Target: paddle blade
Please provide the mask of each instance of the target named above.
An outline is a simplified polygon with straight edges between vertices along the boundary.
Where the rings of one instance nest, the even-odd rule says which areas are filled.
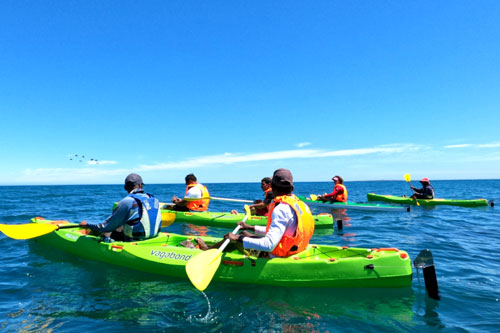
[[[167,227],[171,225],[175,220],[176,218],[176,214],[174,213],[167,212],[163,212],[161,213],[162,217],[162,227]]]
[[[30,223],[31,224],[12,225],[0,224],[0,231],[4,233],[7,236],[14,239],[29,239],[41,236],[49,233],[59,228],[57,225],[44,224]]]
[[[221,262],[222,252],[218,249],[211,249],[200,253],[194,257],[189,260],[186,265],[186,271],[189,278],[192,283],[198,290],[202,291],[206,289],[210,283]]]
[[[406,174],[405,173],[404,178],[406,181],[406,182],[410,183],[411,182],[411,178],[410,174]]]
[[[243,221],[246,222],[251,215],[251,211],[249,206],[248,205],[244,205],[245,215],[245,217]]]
[[[310,199],[314,201],[318,200],[317,199],[317,195],[313,194],[310,194]]]

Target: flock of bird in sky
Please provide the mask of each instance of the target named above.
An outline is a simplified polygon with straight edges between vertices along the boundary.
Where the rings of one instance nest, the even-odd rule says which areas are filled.
[[[82,162],[85,160],[85,155],[80,155],[80,156],[77,154],[73,154],[75,155],[69,155],[69,160],[73,161],[73,160],[77,161]],[[90,158],[89,162],[90,161],[96,164],[99,164],[98,160],[93,158]]]

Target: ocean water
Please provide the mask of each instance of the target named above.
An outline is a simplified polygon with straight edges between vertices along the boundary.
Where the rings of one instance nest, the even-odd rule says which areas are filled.
[[[285,288],[212,282],[205,292],[207,297],[195,289],[187,279],[176,279],[129,270],[79,258],[24,240],[14,240],[0,234],[0,330],[7,332],[79,332],[83,331],[110,332],[131,331],[135,332],[182,331],[194,329],[205,332],[305,331],[358,332],[434,331],[439,332],[492,332],[500,329],[500,207],[467,208],[447,206],[431,208],[413,206],[411,212],[373,212],[351,211],[339,217],[345,221],[343,230],[334,229],[313,238],[311,242],[359,247],[396,247],[407,251],[413,260],[422,249],[429,249],[433,252],[441,297],[440,301],[430,299],[426,294],[421,272],[419,281],[415,270],[412,287],[399,289],[333,289]],[[34,216],[73,221],[101,221],[109,215],[113,203],[126,194],[120,185],[76,186],[0,186],[3,199],[0,203],[0,223],[26,224]],[[485,198],[500,203],[500,180],[433,181],[437,198]],[[405,181],[347,182],[350,201],[366,202],[366,193],[409,195],[411,191]],[[238,183],[234,184],[206,184],[214,197],[257,199],[263,197],[258,183]],[[182,184],[150,184],[145,190],[168,202],[173,195],[181,196],[185,192]],[[214,228],[193,228],[186,224],[174,224],[166,230],[177,233],[222,235],[229,230]],[[332,182],[315,183],[295,183],[297,195],[331,192]],[[209,209],[214,211],[242,210],[242,204],[213,200]]]

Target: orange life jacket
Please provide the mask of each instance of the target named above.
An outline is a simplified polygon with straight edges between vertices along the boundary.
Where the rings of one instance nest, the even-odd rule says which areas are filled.
[[[348,193],[346,187],[342,184],[338,184],[335,186],[339,186],[343,188],[343,192],[339,194],[336,195],[334,200],[338,202],[346,202],[348,197]]]
[[[271,192],[272,190],[271,186],[269,189],[268,187],[268,189],[264,191],[264,197],[266,197],[267,193]]]
[[[193,187],[199,187],[202,193],[202,197],[198,200],[188,201],[186,207],[191,210],[198,211],[207,211],[210,200],[208,199],[202,199],[204,198],[208,198],[210,197],[209,193],[207,189],[204,185],[196,183],[195,184],[191,184],[187,185],[185,195],[186,195],[189,190]]]
[[[305,250],[314,232],[314,219],[308,206],[303,202],[298,199],[295,195],[291,194],[292,195],[277,196],[269,206],[269,212],[266,230],[266,234],[268,232],[272,221],[272,213],[277,204],[287,204],[295,211],[297,218],[297,228],[293,236],[283,235],[279,243],[271,253],[275,256],[280,257],[286,257]]]
[[[267,206],[263,208],[256,209],[256,215],[259,216],[268,216],[268,206]],[[265,200],[269,192],[272,192],[272,188],[268,188],[268,189],[264,191],[264,200]]]

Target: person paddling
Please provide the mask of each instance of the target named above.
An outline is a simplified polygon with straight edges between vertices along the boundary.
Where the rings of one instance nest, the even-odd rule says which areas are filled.
[[[253,211],[253,215],[260,216],[268,216],[268,207],[274,198],[274,195],[272,191],[271,184],[271,177],[264,177],[261,181],[261,188],[264,193],[264,200],[255,200],[253,204],[248,207]],[[231,213],[234,214],[238,214],[238,210],[232,210]]]
[[[261,188],[264,193],[264,200],[256,200],[253,205],[249,205],[249,208],[255,210],[255,215],[260,216],[267,216],[268,214],[268,207],[274,199],[274,195],[272,191],[271,182],[272,181],[270,177],[264,177],[261,181]]]
[[[429,180],[426,176],[420,180],[421,185],[422,183],[422,188],[418,189],[410,185],[411,189],[415,191],[415,193],[410,197],[413,199],[433,199],[434,197],[434,189]]]
[[[112,214],[102,223],[93,224],[86,221],[81,222],[80,226],[88,228],[95,232],[101,233],[104,242],[141,240],[156,237],[159,233],[162,226],[162,220],[160,208],[160,201],[152,195],[144,192],[142,178],[138,174],[132,173],[126,177],[124,188],[129,194],[118,203]]]
[[[198,183],[195,175],[191,173],[185,177],[186,191],[183,199],[179,198],[175,196],[172,199],[173,207],[167,207],[170,209],[177,211],[206,211],[208,208],[210,200],[205,198],[209,198],[210,196],[207,188],[203,185]],[[198,200],[186,200],[188,199],[200,199]]]
[[[331,193],[316,197],[318,198],[316,199],[320,201],[339,202],[346,202],[348,197],[348,193],[347,189],[344,184],[343,186],[343,178],[337,175],[332,178],[334,182],[334,188],[332,192]]]
[[[235,242],[242,243],[243,248],[269,252],[271,257],[288,257],[306,249],[314,232],[314,219],[308,206],[297,198],[292,192],[294,188],[293,183],[293,176],[289,170],[281,168],[275,171],[271,180],[272,191],[275,197],[269,207],[269,212],[267,226],[253,226],[243,222],[239,223],[243,232],[236,235],[232,233],[225,234],[225,238]],[[256,237],[256,235],[245,230],[249,230],[264,237]]]

